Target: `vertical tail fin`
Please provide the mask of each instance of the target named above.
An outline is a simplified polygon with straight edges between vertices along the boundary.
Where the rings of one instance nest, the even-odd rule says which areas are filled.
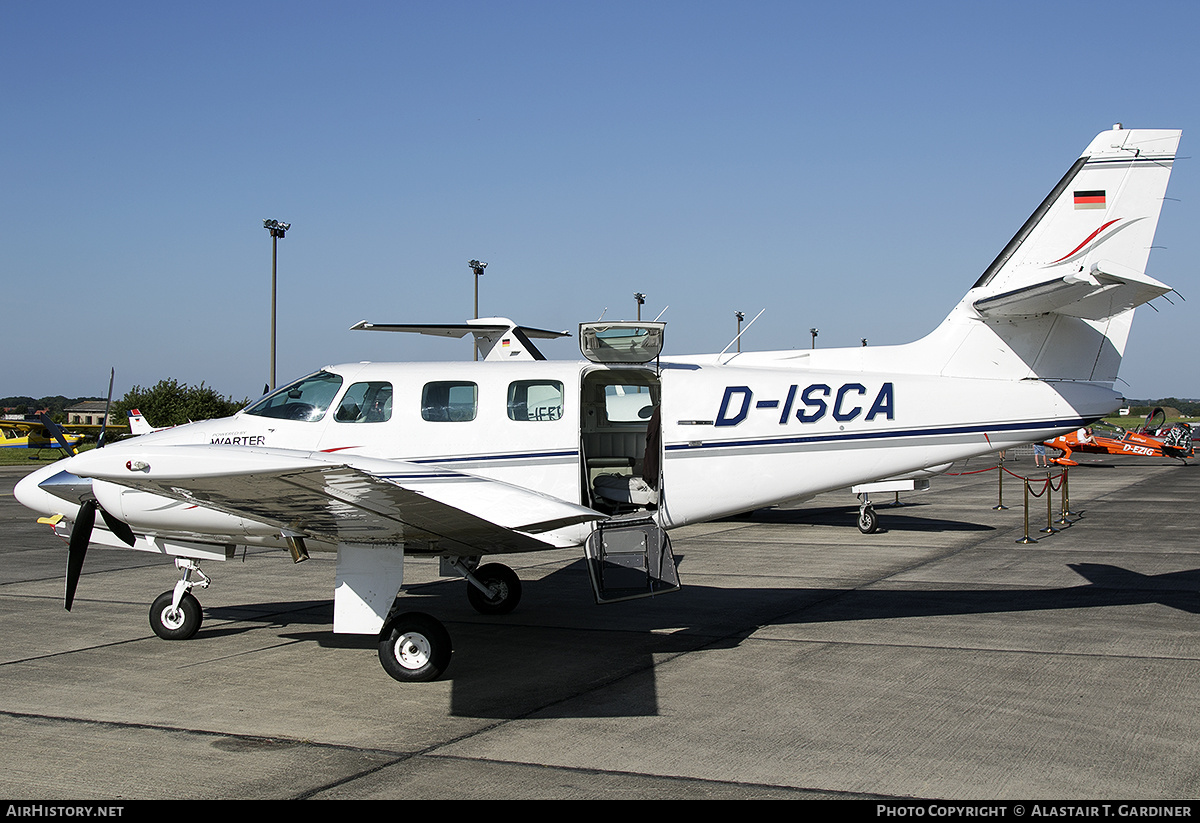
[[[138,409],[131,409],[128,413],[131,434],[136,435],[150,433],[154,430],[142,414]]]
[[[952,314],[928,339],[943,352],[951,352],[941,372],[948,375],[1077,380],[1111,383],[1116,377],[1135,307],[1172,289],[1144,273],[1181,132],[1176,130],[1126,130],[1119,126],[1098,135],[980,278]]]

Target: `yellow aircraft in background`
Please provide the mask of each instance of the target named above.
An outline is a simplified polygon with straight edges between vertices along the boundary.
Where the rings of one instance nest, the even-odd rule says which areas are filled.
[[[61,444],[43,422],[34,420],[12,420],[2,419],[0,423],[0,448],[29,448],[33,449],[52,448],[64,448],[71,453],[84,439],[84,434],[60,432],[67,446]]]

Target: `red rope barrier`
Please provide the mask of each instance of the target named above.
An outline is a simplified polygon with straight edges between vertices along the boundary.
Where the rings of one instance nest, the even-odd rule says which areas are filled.
[[[1022,480],[1030,480],[1035,482],[1038,480],[1050,480],[1063,477],[1065,473],[1061,472],[1056,475],[1051,475],[1046,478],[1033,478],[1018,474],[1001,465],[995,465],[988,468],[973,471],[957,472],[949,472],[943,473],[947,476],[967,476],[985,473],[997,470],[1001,471],[1015,478]]]

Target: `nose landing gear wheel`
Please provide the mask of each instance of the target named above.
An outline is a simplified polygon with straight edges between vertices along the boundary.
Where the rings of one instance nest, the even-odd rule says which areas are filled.
[[[202,622],[202,609],[197,599],[189,593],[184,594],[177,609],[172,608],[173,591],[167,591],[160,595],[151,606],[149,616],[151,626],[156,635],[166,640],[187,640],[196,634]]]
[[[448,665],[453,651],[450,636],[442,624],[434,618],[422,613],[412,612],[400,615],[388,623],[381,634],[378,646],[379,659],[385,671],[396,680],[403,682],[420,682],[434,680],[442,674]]]
[[[875,533],[878,528],[878,517],[874,509],[868,506],[860,509],[858,520],[858,527],[860,531],[865,534]]]

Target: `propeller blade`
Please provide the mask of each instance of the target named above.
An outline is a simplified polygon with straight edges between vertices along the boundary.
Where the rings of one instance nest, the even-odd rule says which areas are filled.
[[[59,444],[62,449],[70,456],[74,456],[77,452],[66,440],[62,429],[55,423],[51,420],[47,414],[41,412],[38,416],[43,425]]]
[[[97,448],[102,448],[105,444],[106,429],[111,403],[113,384],[115,377],[115,367],[110,367],[110,382],[104,415],[102,419],[101,431],[98,439]]]
[[[65,608],[70,612],[95,520],[95,513],[99,503],[93,499],[84,501],[81,505],[70,535],[66,576]]]
[[[135,535],[130,526],[104,509],[100,508],[101,515],[106,527],[125,543],[131,547],[135,545],[136,539]]]

